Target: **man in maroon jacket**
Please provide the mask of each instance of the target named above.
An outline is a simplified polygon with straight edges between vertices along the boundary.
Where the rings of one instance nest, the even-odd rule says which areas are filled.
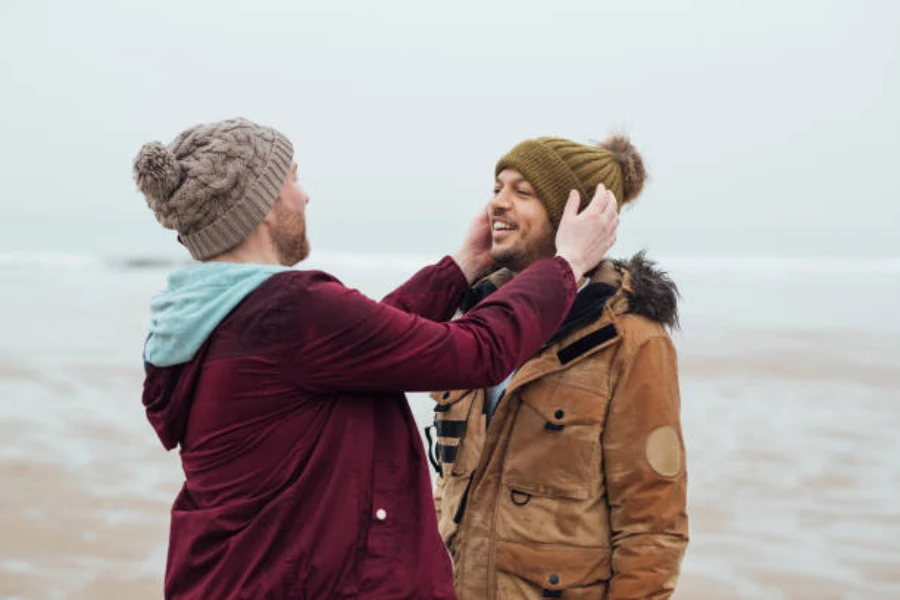
[[[178,232],[180,241],[200,263],[172,274],[165,290],[152,299],[150,332],[143,352],[147,372],[142,399],[149,419],[167,450],[179,446],[186,481],[173,506],[165,584],[166,598],[304,598],[453,599],[451,563],[438,534],[424,452],[403,392],[493,385],[528,358],[558,328],[576,296],[576,282],[601,259],[614,240],[618,217],[605,194],[577,215],[578,196],[574,193],[560,225],[556,258],[538,261],[461,319],[447,323],[474,278],[491,263],[487,212],[476,218],[459,253],[421,271],[378,304],[323,273],[289,269],[309,254],[305,231],[306,194],[297,183],[291,143],[278,131],[239,119],[188,128],[167,146],[154,142],[144,146],[133,164],[136,183],[161,224]]]

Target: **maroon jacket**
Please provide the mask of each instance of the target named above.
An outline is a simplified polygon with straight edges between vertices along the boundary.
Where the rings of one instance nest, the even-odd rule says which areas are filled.
[[[533,354],[561,323],[576,294],[570,268],[560,258],[538,262],[457,321],[446,324],[469,286],[453,260],[446,258],[437,265],[424,269],[378,304],[320,271],[290,271],[273,275],[248,296],[224,319],[189,363],[163,368],[148,366],[143,398],[149,419],[167,450],[179,445],[186,481],[173,506],[165,589],[167,599],[303,598],[454,599],[451,562],[438,534],[425,453],[403,392],[492,386]]]

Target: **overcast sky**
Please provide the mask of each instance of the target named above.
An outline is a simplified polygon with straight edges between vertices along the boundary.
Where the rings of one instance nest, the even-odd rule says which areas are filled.
[[[426,250],[458,235],[491,192],[494,161],[522,138],[556,134],[585,142],[624,129],[644,156],[653,180],[625,219],[622,234],[638,244],[683,236],[685,251],[723,252],[739,237],[763,254],[789,247],[784,238],[837,240],[834,245],[811,244],[807,252],[843,252],[843,243],[900,254],[897,231],[900,215],[900,9],[891,1],[654,2],[558,1],[252,1],[53,2],[4,0],[0,2],[0,251],[86,251],[134,255],[174,249],[171,238],[156,223],[131,181],[131,162],[141,144],[151,140],[170,141],[183,127],[239,115],[279,128],[294,141],[302,181],[311,195],[311,238],[318,248]]]

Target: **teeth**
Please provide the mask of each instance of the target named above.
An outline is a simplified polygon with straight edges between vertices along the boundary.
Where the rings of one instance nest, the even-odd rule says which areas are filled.
[[[500,222],[493,222],[493,231],[510,231],[514,230],[514,227]]]

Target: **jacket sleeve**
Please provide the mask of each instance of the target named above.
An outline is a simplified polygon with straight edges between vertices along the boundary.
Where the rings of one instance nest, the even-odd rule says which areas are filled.
[[[644,342],[631,357],[626,357],[620,364],[622,370],[613,390],[603,441],[604,459],[612,535],[612,576],[609,587],[609,600],[661,600],[670,598],[677,582],[680,566],[688,541],[685,453],[680,423],[680,403],[675,350],[668,335],[659,335]]]
[[[447,256],[436,264],[423,268],[405,283],[386,296],[381,302],[386,305],[391,306],[408,313],[418,315],[427,319],[440,322],[449,320],[459,307],[469,286],[461,270],[453,259]]]
[[[277,309],[284,327],[275,328],[281,341],[278,359],[289,379],[301,388],[313,393],[425,391],[436,389],[465,389],[496,384],[537,350],[560,325],[576,294],[575,284],[570,267],[561,257],[535,262],[509,284],[460,319],[447,323],[438,323],[371,300],[354,290],[346,288],[331,276],[319,272],[287,273],[289,287]]]

